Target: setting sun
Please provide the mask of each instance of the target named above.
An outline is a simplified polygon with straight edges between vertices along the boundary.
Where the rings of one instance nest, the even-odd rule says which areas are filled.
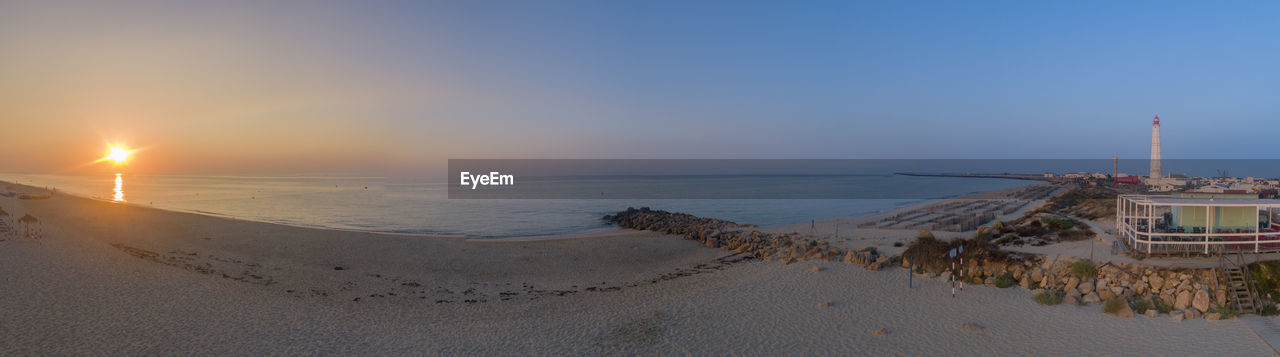
[[[126,162],[128,158],[131,153],[131,151],[122,147],[110,147],[109,153],[105,158],[105,160],[109,160],[118,163],[122,163]]]

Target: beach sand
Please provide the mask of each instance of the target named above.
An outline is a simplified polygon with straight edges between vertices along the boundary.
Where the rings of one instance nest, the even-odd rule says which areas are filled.
[[[872,215],[820,221],[790,225],[761,227],[759,231],[773,233],[795,233],[809,235],[823,239],[842,249],[856,250],[872,246],[879,252],[891,255],[901,254],[907,244],[914,240],[921,231],[928,231],[937,238],[946,240],[972,237],[976,230],[958,231],[938,230],[904,224],[893,225],[897,228],[859,227],[865,223],[875,222],[899,215],[928,210],[932,208],[957,203],[986,200],[995,201],[1016,201],[1012,196],[1023,191],[1040,187],[1053,188],[1050,195],[1056,195],[1064,192],[1065,188],[1042,184],[973,194],[948,199],[938,200],[900,207]],[[1010,213],[998,215],[995,219],[1007,222],[1015,220],[1027,212],[1040,206],[1046,201],[1047,197],[1025,200],[1020,208]],[[971,212],[963,209],[939,209],[940,214],[951,215]],[[902,246],[894,247],[895,243],[901,243]]]
[[[299,228],[135,207],[56,194],[51,200],[6,202],[42,219],[46,233],[42,240],[5,238],[0,247],[0,355],[127,354],[131,355],[392,354],[430,355],[687,354],[803,355],[808,354],[970,355],[1079,354],[1269,355],[1276,353],[1239,320],[1222,321],[1120,318],[1100,313],[1100,307],[1039,306],[1026,290],[971,286],[953,300],[947,281],[915,278],[911,289],[905,269],[870,272],[854,265],[829,262],[789,264],[758,260],[657,233],[615,230],[568,238],[481,242],[452,237],[405,236]]]

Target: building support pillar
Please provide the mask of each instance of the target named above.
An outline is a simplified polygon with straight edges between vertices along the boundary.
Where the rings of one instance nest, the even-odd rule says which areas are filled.
[[[1213,233],[1212,224],[1213,211],[1211,206],[1206,205],[1206,216],[1205,241],[1205,254],[1208,254],[1209,250],[1209,245],[1210,235]]]

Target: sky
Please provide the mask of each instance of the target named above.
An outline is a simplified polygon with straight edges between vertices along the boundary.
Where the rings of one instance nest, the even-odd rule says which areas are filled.
[[[0,12],[0,172],[68,172],[121,170],[93,161],[105,155],[108,141],[140,149],[126,166],[133,173],[372,173],[396,176],[430,175],[443,171],[448,158],[1111,158],[1146,158],[1149,148],[1151,116],[1161,115],[1164,158],[1277,158],[1274,142],[1280,84],[1279,3],[1274,2],[782,1],[483,1],[385,2],[381,1],[3,2]]]

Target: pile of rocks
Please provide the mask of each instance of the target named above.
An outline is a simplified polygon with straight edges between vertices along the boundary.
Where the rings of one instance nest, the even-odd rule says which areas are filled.
[[[1021,287],[1039,293],[1049,290],[1055,290],[1063,293],[1065,303],[1069,305],[1100,303],[1119,296],[1130,303],[1145,299],[1153,305],[1144,314],[1150,317],[1158,316],[1159,312],[1153,307],[1158,304],[1166,305],[1172,310],[1169,314],[1175,318],[1192,318],[1208,317],[1215,308],[1231,306],[1225,287],[1215,286],[1212,269],[1173,269],[1150,267],[1131,264],[1106,264],[1096,269],[1096,277],[1083,277],[1073,274],[1070,266],[1078,260],[1062,259],[1042,261],[966,261],[963,273],[968,281],[991,285],[996,277],[1007,273],[1017,280]]]
[[[745,229],[755,226],[737,224],[729,221],[709,218],[701,218],[688,214],[643,208],[630,208],[612,215],[605,215],[603,219],[625,228],[654,231],[668,234],[679,235],[686,239],[698,241],[705,246],[752,254],[763,259],[778,259],[790,264],[798,261],[815,260],[838,261],[865,266],[871,270],[878,270],[883,267],[893,264],[894,258],[880,255],[873,251],[855,251],[843,250],[832,246],[824,240],[805,235],[793,234],[774,234]]]
[[[1171,306],[1174,314],[1184,311],[1187,318],[1196,318],[1214,308],[1228,305],[1225,287],[1213,287],[1212,271],[1205,269],[1193,269],[1171,270],[1125,264],[1120,266],[1107,264],[1099,269],[1095,278],[1081,278],[1070,274],[1070,261],[1064,261],[1050,267],[1051,274],[1041,284],[1041,288],[1055,288],[1064,291],[1068,305],[1072,302],[1092,303],[1106,300],[1115,296],[1122,297],[1130,301],[1145,299],[1155,304]]]

